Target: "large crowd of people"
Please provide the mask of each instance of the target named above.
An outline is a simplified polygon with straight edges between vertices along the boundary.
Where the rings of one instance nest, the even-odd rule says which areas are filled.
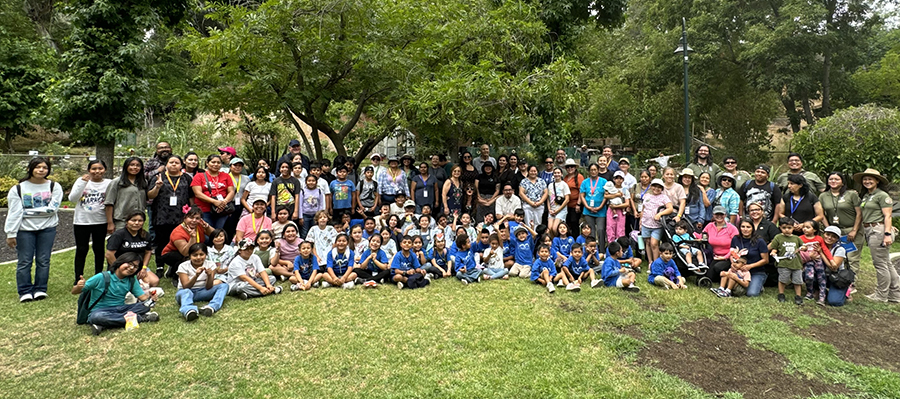
[[[187,321],[217,313],[228,295],[243,299],[310,289],[394,286],[404,289],[419,289],[438,279],[455,277],[464,285],[490,280],[529,279],[552,293],[558,288],[578,292],[583,283],[637,292],[644,272],[646,284],[664,289],[685,289],[689,275],[711,284],[710,290],[720,297],[760,295],[765,286],[778,287],[777,301],[786,302],[786,289],[793,285],[795,303],[811,302],[840,306],[850,300],[863,246],[870,248],[878,285],[867,298],[879,302],[900,303],[900,278],[890,260],[892,200],[885,190],[888,180],[873,168],[853,175],[858,193],[844,173],[832,172],[823,180],[805,169],[800,154],[788,156],[788,171],[773,179],[769,165],[757,165],[751,174],[739,168],[735,157],[724,157],[722,168],[714,162],[709,146],[697,147],[693,161],[682,170],[650,164],[644,170],[632,170],[628,157],[614,158],[612,147],[604,147],[596,162],[588,163],[584,146],[579,164],[561,149],[538,166],[514,153],[493,155],[487,143],[475,155],[463,150],[456,165],[442,153],[418,162],[412,155],[386,158],[372,153],[371,163],[360,170],[351,156],[310,161],[294,139],[272,170],[265,159],[249,164],[231,147],[221,147],[201,164],[199,154],[174,155],[169,144],[161,141],[151,159],[129,157],[115,179],[105,178],[108,166],[101,160],[91,160],[83,177],[74,184],[67,199],[74,203],[74,231],[76,243],[72,292],[79,295],[79,319],[95,331],[124,326],[132,313],[140,323],[159,319],[152,306],[164,293],[159,282],[170,278],[179,310]],[[51,255],[64,188],[51,180],[51,162],[38,156],[29,162],[26,177],[8,193],[7,244],[17,250],[17,288],[20,302],[46,299]],[[88,250],[93,248],[93,277],[84,279]]]

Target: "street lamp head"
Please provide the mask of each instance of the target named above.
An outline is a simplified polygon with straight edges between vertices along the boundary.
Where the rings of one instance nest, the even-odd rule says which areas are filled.
[[[679,46],[674,50],[674,54],[683,54],[684,52],[684,46],[683,44],[679,44]],[[687,46],[687,53],[689,54],[693,52],[694,50],[689,46]]]

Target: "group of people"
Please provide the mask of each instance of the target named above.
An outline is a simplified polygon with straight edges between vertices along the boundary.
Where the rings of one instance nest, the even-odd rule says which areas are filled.
[[[295,139],[270,172],[268,161],[259,159],[249,171],[233,147],[221,147],[201,164],[199,154],[174,155],[168,143],[160,142],[152,159],[127,158],[115,180],[106,178],[107,165],[101,160],[90,160],[86,174],[70,189],[69,200],[75,203],[74,233],[76,241],[73,293],[102,299],[84,301],[92,331],[125,326],[125,314],[134,312],[139,322],[159,320],[151,307],[162,294],[160,279],[171,278],[180,312],[189,321],[218,312],[228,294],[243,299],[282,293],[281,281],[288,281],[293,292],[316,288],[391,285],[404,289],[422,288],[438,278],[455,277],[464,284],[525,277],[553,292],[559,287],[578,292],[583,282],[638,292],[637,279],[642,264],[649,263],[647,283],[669,289],[685,288],[687,270],[720,283],[712,291],[725,298],[742,289],[749,296],[759,295],[767,280],[777,280],[780,301],[787,286],[793,284],[797,303],[804,285],[809,299],[840,306],[853,292],[852,283],[837,287],[826,279],[827,270],[859,272],[859,249],[870,246],[879,284],[870,300],[900,303],[900,279],[888,258],[891,237],[891,199],[883,188],[889,181],[873,169],[853,175],[862,192],[853,191],[842,173],[828,174],[826,186],[816,175],[802,169],[802,157],[791,153],[788,172],[770,183],[769,166],[759,164],[752,174],[739,170],[735,157],[724,157],[724,169],[713,163],[708,145],[697,148],[694,161],[681,171],[651,165],[632,176],[628,157],[615,160],[610,146],[582,173],[562,148],[539,167],[511,153],[492,157],[488,145],[481,146],[477,157],[464,150],[455,165],[441,154],[417,165],[413,156],[383,158],[375,153],[360,174],[353,158],[311,161]],[[50,180],[51,164],[44,158],[33,158],[28,166],[26,178],[10,191],[6,232],[8,245],[18,250],[17,283],[20,303],[46,298],[50,256],[64,189]],[[88,249],[94,252],[94,277],[83,279]],[[157,269],[147,269],[153,258]],[[195,302],[209,302],[199,309]]]

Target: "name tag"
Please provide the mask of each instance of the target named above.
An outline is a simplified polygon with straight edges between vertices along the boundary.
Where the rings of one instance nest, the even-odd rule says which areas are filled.
[[[428,192],[429,191],[425,190],[422,192],[424,193],[423,196],[424,198],[428,198]]]
[[[224,199],[222,195],[220,194],[216,196],[217,200],[221,201],[222,200]]]
[[[177,197],[175,196],[170,196],[169,199],[169,206],[177,206]]]

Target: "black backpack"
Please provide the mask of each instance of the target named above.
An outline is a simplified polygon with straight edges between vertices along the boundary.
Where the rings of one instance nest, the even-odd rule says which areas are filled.
[[[92,290],[82,290],[77,302],[77,309],[76,324],[81,325],[86,324],[89,316],[92,310],[105,296],[108,290],[110,283],[110,272],[106,271],[102,273],[104,281],[104,287],[101,295],[92,301],[91,294]]]

